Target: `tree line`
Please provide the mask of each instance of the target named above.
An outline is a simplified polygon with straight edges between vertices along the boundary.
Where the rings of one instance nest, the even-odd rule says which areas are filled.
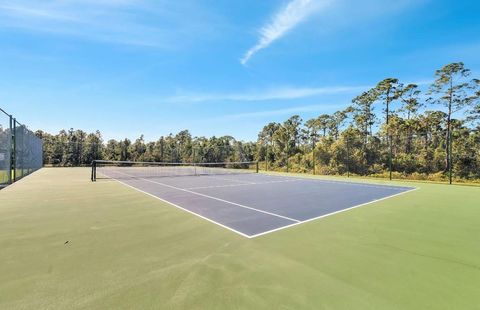
[[[230,136],[216,137],[193,137],[188,130],[160,137],[157,141],[145,142],[142,135],[133,142],[128,139],[103,141],[101,132],[89,133],[79,130],[62,131],[55,136],[38,130],[37,135],[44,140],[44,164],[66,166],[90,165],[92,159],[175,162],[260,161],[261,169],[322,174],[347,174],[401,177],[420,179],[480,179],[480,80],[471,77],[471,72],[462,62],[449,64],[436,71],[434,81],[426,87],[412,83],[406,84],[395,78],[387,78],[355,97],[345,109],[304,121],[297,114],[280,123],[273,122],[264,126],[255,142],[239,141]]]
[[[178,133],[160,137],[157,141],[145,142],[143,135],[133,142],[129,139],[117,140],[111,139],[105,143],[100,132],[88,133],[81,130],[71,129],[67,131],[63,130],[57,135],[52,135],[39,130],[36,134],[44,140],[44,161],[45,165],[62,166],[88,166],[96,159],[120,161],[165,162],[177,163],[200,162],[248,162],[256,160],[256,143],[239,141],[230,136],[214,137],[209,138],[203,137],[193,137],[187,129]]]

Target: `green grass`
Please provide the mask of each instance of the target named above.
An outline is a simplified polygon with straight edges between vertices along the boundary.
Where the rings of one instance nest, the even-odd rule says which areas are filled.
[[[113,181],[89,182],[89,168],[45,168],[0,191],[0,309],[437,309],[478,309],[480,304],[480,188],[419,183],[393,183],[419,186],[419,190],[332,216],[253,239],[246,239],[236,234]]]

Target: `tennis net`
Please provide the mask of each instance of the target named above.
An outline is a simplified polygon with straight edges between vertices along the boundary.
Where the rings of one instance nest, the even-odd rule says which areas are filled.
[[[108,178],[114,179],[151,178],[187,176],[217,175],[258,173],[258,162],[232,162],[210,163],[176,163],[154,162],[117,161],[97,160],[93,160],[92,165],[91,180],[96,181],[97,179]]]

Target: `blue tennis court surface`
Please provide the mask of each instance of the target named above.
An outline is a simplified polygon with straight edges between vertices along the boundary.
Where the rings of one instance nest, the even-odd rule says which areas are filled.
[[[116,180],[135,189],[164,201],[242,235],[251,238],[357,207],[369,203],[413,190],[413,187],[404,187],[324,180],[263,174],[244,174],[143,178],[113,170],[105,176]]]

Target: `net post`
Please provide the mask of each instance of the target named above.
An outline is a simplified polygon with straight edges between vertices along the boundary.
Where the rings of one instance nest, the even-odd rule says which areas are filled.
[[[196,160],[196,155],[195,148],[193,145],[192,150],[192,161],[191,161],[193,165],[194,171],[194,176],[197,176]]]
[[[91,181],[94,182],[96,181],[96,161],[94,160],[93,159],[92,164],[91,177]]]
[[[256,161],[256,173],[259,173],[259,161]]]

